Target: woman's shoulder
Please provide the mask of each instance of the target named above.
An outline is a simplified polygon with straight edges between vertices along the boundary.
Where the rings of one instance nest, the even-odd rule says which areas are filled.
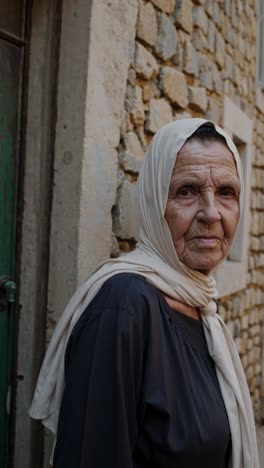
[[[86,308],[76,324],[71,337],[75,338],[84,333],[90,334],[92,330],[96,331],[99,326],[108,330],[113,329],[115,334],[133,334],[135,330],[148,330],[149,326],[150,318],[154,310],[153,304],[155,303],[155,291],[151,285],[145,278],[137,274],[131,273],[119,273],[108,279],[102,286],[94,298]]]
[[[138,306],[143,307],[149,307],[155,298],[156,294],[155,289],[142,275],[128,272],[120,273],[114,275],[105,282],[97,294],[92,305],[95,306],[99,302],[109,308],[123,308],[132,307],[137,308]]]

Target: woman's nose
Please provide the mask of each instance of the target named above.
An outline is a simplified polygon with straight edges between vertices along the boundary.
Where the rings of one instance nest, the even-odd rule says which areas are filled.
[[[210,192],[208,193],[202,194],[200,198],[198,211],[197,214],[197,220],[203,223],[210,224],[216,223],[216,222],[220,221],[221,217],[221,216],[218,210],[216,202],[214,193]]]

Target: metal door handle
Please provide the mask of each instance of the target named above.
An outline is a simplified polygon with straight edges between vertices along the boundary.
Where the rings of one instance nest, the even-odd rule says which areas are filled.
[[[3,277],[0,277],[0,307],[7,306],[9,302],[10,303],[14,303],[15,301],[16,285],[14,281],[13,281],[9,278],[5,276],[1,276]]]

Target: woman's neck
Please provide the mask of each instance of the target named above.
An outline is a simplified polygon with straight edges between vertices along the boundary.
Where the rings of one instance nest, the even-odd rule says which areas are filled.
[[[193,307],[180,302],[168,296],[164,295],[165,298],[170,307],[188,316],[197,320],[201,320],[198,308]]]

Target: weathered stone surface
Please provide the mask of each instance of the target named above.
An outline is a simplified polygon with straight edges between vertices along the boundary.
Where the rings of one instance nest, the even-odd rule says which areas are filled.
[[[228,54],[225,54],[225,63],[224,72],[224,76],[225,80],[227,78],[232,79],[233,69],[233,61],[232,57]]]
[[[153,78],[157,75],[158,71],[158,65],[156,60],[153,56],[144,46],[137,42],[136,41],[135,56],[135,69],[137,73],[147,79],[149,79]]]
[[[171,58],[175,54],[177,45],[177,34],[176,29],[174,26],[165,14],[158,14],[158,39],[156,47],[157,54],[164,60]]]
[[[223,90],[223,82],[222,75],[219,71],[218,68],[215,63],[212,63],[212,78],[214,90],[215,90],[218,95],[222,94]]]
[[[221,110],[221,108],[218,102],[213,98],[208,98],[208,106],[206,114],[206,118],[207,118],[217,124],[220,124]]]
[[[217,32],[216,34],[215,49],[215,58],[216,62],[219,66],[222,69],[224,65],[225,57],[225,41],[221,34]]]
[[[161,94],[161,92],[154,81],[147,81],[143,86],[143,101],[146,102],[153,98],[159,98]]]
[[[120,252],[120,251],[119,247],[118,242],[116,237],[113,232],[111,235],[111,255],[110,253],[111,258],[117,258],[119,256]]]
[[[121,137],[122,137],[129,131],[133,129],[133,126],[131,122],[130,117],[127,111],[125,110],[124,109],[121,122],[120,133]]]
[[[182,46],[178,41],[177,45],[176,52],[174,56],[173,57],[173,63],[180,69],[182,68],[183,64],[183,48]]]
[[[178,0],[176,3],[175,16],[175,20],[177,27],[184,29],[186,32],[190,33],[192,30],[193,25],[192,22],[192,4],[191,0]]]
[[[208,24],[208,20],[203,8],[200,6],[198,6],[193,8],[193,26],[197,27],[202,30],[202,31],[205,35],[207,34]]]
[[[175,0],[151,0],[153,4],[165,13],[172,13],[174,9],[175,5]]]
[[[213,15],[213,0],[206,0],[205,5],[205,12],[206,12],[208,16],[212,17]]]
[[[145,4],[142,0],[139,0],[139,11],[137,27],[137,37],[139,38],[151,46],[153,46],[156,44],[157,36],[157,24],[156,13],[154,8],[152,4],[150,3]]]
[[[138,126],[143,125],[145,119],[144,106],[143,100],[142,97],[142,89],[138,86],[133,87],[129,85],[128,84],[127,91],[125,102],[126,110],[129,112],[131,119],[135,126]]]
[[[216,29],[215,25],[213,21],[208,21],[208,26],[207,43],[207,47],[209,51],[213,53],[215,48],[216,33]]]
[[[193,46],[191,42],[187,39],[184,47],[183,54],[183,71],[187,73],[196,77],[198,76],[199,72],[199,55],[196,50]]]
[[[202,88],[189,86],[189,104],[192,109],[200,111],[205,112],[207,108],[208,101],[205,88]]]
[[[218,28],[221,28],[222,25],[220,8],[219,7],[218,3],[214,1],[213,4],[213,20],[215,24]]]
[[[192,116],[190,112],[185,111],[181,111],[179,112],[175,112],[174,115],[174,120],[179,120],[188,118],[192,118]]]
[[[224,0],[224,10],[227,16],[229,17],[231,15],[230,0]]]
[[[138,137],[135,132],[131,131],[124,136],[124,150],[121,150],[119,156],[120,163],[123,169],[130,172],[138,173],[144,156],[144,152],[139,141]]]
[[[192,34],[192,42],[197,51],[202,52],[204,52],[207,48],[207,43],[206,38],[203,33],[200,29],[195,29]]]
[[[210,59],[205,55],[201,55],[200,57],[199,66],[199,76],[201,85],[206,87],[207,89],[212,90],[213,86],[212,85],[212,67]]]
[[[171,108],[165,99],[150,99],[150,107],[148,117],[147,115],[146,129],[153,133],[157,132],[160,128],[173,120],[173,116],[172,113]]]
[[[136,73],[134,69],[132,68],[131,67],[128,71],[128,82],[133,86],[135,85],[136,79]]]
[[[160,87],[164,93],[173,103],[178,105],[179,107],[183,108],[187,107],[188,103],[188,90],[185,75],[177,70],[173,68],[166,66],[162,68],[160,75],[160,84],[159,82]]]
[[[117,203],[113,211],[113,226],[115,235],[121,239],[138,239],[138,234],[139,230],[138,225],[137,195],[136,185],[125,179],[119,188],[117,194]]]

